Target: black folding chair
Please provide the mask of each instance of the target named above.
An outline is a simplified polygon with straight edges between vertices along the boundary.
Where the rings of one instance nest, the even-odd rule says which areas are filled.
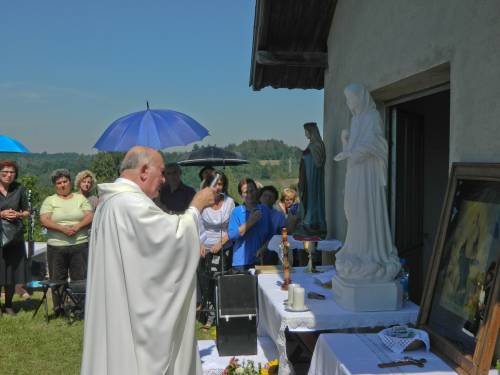
[[[48,309],[47,294],[50,288],[52,294],[57,296],[60,303],[63,303],[66,285],[66,281],[41,280],[43,281],[35,281],[28,283],[28,287],[33,290],[38,290],[42,291],[42,298],[36,307],[32,317],[34,319],[43,303],[44,306],[44,311],[45,319],[48,324],[49,320],[49,314]]]
[[[82,320],[84,317],[85,302],[86,290],[86,280],[79,280],[77,281],[72,281],[67,284],[65,290],[65,296],[64,311],[67,318],[70,324],[71,324],[77,320]]]

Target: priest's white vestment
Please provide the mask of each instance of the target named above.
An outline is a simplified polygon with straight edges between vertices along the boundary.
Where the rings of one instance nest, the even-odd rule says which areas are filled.
[[[196,270],[199,258],[198,209],[191,207],[182,215],[170,215],[165,213],[132,181],[120,178],[114,183],[98,185],[100,200],[93,222],[90,241],[84,333],[84,343],[81,375],[160,375],[201,374],[201,365],[195,338]]]

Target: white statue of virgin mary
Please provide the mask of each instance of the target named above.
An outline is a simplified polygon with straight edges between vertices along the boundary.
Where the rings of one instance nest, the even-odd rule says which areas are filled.
[[[392,241],[388,217],[385,188],[386,180],[388,149],[387,143],[381,129],[382,122],[374,102],[366,88],[362,84],[351,83],[344,90],[347,104],[353,116],[351,122],[350,132],[343,130],[342,135],[343,151],[335,156],[334,160],[339,161],[347,159],[347,168],[345,180],[345,189],[344,206],[348,227],[344,246],[336,256],[336,266],[338,274],[342,279],[349,281],[359,281],[386,282],[394,280],[400,269],[400,264],[396,249]]]

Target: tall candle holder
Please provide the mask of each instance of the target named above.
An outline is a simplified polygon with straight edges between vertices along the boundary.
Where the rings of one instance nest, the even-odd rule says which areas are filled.
[[[288,290],[288,287],[292,282],[290,275],[289,251],[289,246],[287,229],[284,227],[281,232],[282,238],[280,246],[282,249],[282,259],[284,274],[284,279],[281,285],[281,290]]]
[[[304,272],[309,273],[316,273],[318,272],[314,264],[314,255],[317,243],[316,242],[316,241],[309,239],[311,240],[304,240],[303,242],[305,251],[307,252],[308,256],[308,263],[305,269],[304,268]]]
[[[312,264],[309,247],[310,243],[310,242],[306,240],[304,241],[303,242],[303,246],[308,258],[308,262],[303,272],[310,273],[312,268]]]

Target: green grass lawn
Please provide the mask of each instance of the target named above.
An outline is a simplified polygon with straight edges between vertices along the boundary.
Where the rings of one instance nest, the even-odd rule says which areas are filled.
[[[0,375],[68,375],[79,374],[82,349],[83,331],[83,321],[78,321],[70,325],[65,318],[56,318],[52,316],[50,322],[45,323],[43,305],[34,319],[32,317],[35,307],[41,298],[41,293],[35,293],[30,301],[23,301],[16,297],[14,301],[14,308],[19,312],[14,318],[5,314],[0,318]],[[197,339],[215,339],[215,326],[207,333],[202,331],[197,322]],[[51,305],[48,312],[51,313]]]

